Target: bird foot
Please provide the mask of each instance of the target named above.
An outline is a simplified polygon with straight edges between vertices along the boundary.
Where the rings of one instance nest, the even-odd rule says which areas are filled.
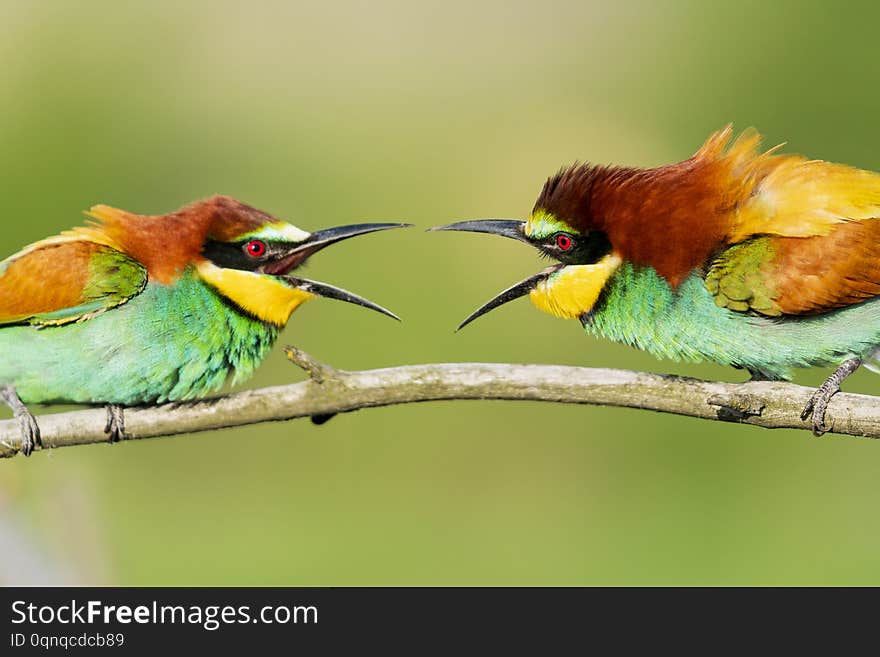
[[[838,368],[817,390],[812,396],[801,413],[801,419],[805,421],[809,419],[811,422],[813,435],[818,437],[830,430],[831,426],[826,424],[825,419],[826,410],[831,399],[840,389],[840,385],[844,379],[857,370],[862,361],[857,357],[843,362]]]
[[[813,395],[804,408],[801,414],[801,419],[804,421],[810,420],[812,428],[813,435],[818,437],[827,432],[830,428],[825,422],[825,412],[830,399],[838,390],[827,391],[823,389],[824,383]]]
[[[36,447],[42,448],[42,441],[39,427],[35,417],[29,411],[25,410],[26,411],[18,416],[21,428],[22,438],[22,443],[21,452],[24,456],[28,456],[33,452]]]
[[[125,427],[124,406],[113,404],[109,404],[106,406],[108,417],[104,432],[108,434],[110,443],[118,442],[127,438],[125,431]]]
[[[25,456],[29,456],[37,446],[42,448],[40,430],[36,419],[21,400],[13,386],[5,385],[0,387],[0,397],[9,407],[13,411],[14,417],[18,419],[21,430],[21,445],[20,452]]]

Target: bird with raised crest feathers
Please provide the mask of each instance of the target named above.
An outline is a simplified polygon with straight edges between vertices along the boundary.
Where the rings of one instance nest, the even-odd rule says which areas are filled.
[[[341,288],[298,277],[295,272],[311,255],[329,245],[354,236],[407,225],[395,223],[360,224],[307,232],[228,196],[215,196],[166,215],[142,216],[99,204],[86,213],[97,221],[36,243],[0,262],[0,398],[8,404],[22,425],[22,452],[27,455],[40,443],[39,426],[25,404],[57,403],[102,404],[108,407],[107,431],[112,441],[124,435],[124,406],[196,399],[219,389],[231,377],[235,383],[249,377],[266,355],[292,314],[304,301],[321,296],[357,304],[396,318],[390,311]]]
[[[493,233],[528,243],[557,263],[499,294],[468,317],[459,328],[508,301],[527,295],[539,309],[559,317],[580,320],[588,332],[642,349],[657,356],[692,362],[706,360],[749,370],[756,379],[789,379],[793,368],[833,366],[837,368],[813,396],[802,413],[817,435],[827,431],[825,409],[843,379],[863,364],[875,370],[880,333],[880,174],[779,152],[779,147],[761,152],[759,133],[748,129],[731,143],[733,129],[729,126],[711,136],[689,160],[650,169],[574,164],[547,180],[527,221],[473,219],[435,229]]]

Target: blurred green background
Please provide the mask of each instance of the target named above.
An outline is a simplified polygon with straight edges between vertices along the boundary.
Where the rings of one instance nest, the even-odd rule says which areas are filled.
[[[538,258],[522,245],[471,235],[426,235],[420,229],[466,217],[525,217],[547,175],[574,159],[647,166],[688,158],[709,133],[729,122],[761,129],[770,145],[787,140],[791,151],[879,170],[880,63],[876,47],[880,5],[803,2],[371,2],[327,3],[33,2],[1,0],[0,10],[0,174],[3,208],[3,255],[84,220],[79,211],[100,202],[143,213],[162,213],[216,192],[233,195],[308,229],[366,220],[409,220],[419,227],[341,244],[313,259],[309,274],[364,294],[403,315],[403,325],[343,303],[313,302],[299,311],[281,338],[338,367],[351,369],[435,361],[543,362],[631,368],[737,381],[743,374],[729,369],[661,362],[631,349],[583,336],[578,324],[545,317],[524,300],[500,309],[458,335],[451,329],[480,302],[538,267]],[[514,584],[880,584],[880,445],[867,440],[752,428],[629,410],[497,402],[456,402],[370,410],[339,417],[319,428],[304,420],[187,437],[60,450],[0,463],[0,581],[4,583],[377,585]],[[249,386],[280,384],[303,379],[277,348]],[[861,371],[845,384],[848,391],[879,392],[880,378]],[[797,380],[814,385],[827,373],[812,371]]]

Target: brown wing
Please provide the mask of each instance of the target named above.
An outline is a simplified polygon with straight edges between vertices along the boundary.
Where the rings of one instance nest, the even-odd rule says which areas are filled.
[[[83,320],[123,303],[142,291],[147,281],[147,272],[139,263],[112,247],[86,240],[62,236],[43,241],[25,249],[0,263],[0,325],[23,323],[50,325]]]
[[[839,223],[827,235],[806,237],[757,236],[728,248],[714,261],[706,277],[706,285],[718,305],[739,311],[754,311],[771,316],[784,314],[799,315],[815,314],[854,304],[880,295],[880,218]]]

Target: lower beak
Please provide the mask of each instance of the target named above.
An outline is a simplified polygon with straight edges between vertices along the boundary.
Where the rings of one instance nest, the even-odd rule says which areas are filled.
[[[313,232],[307,239],[299,244],[282,258],[266,265],[262,269],[264,273],[279,276],[292,286],[315,295],[347,302],[376,311],[399,321],[399,317],[385,308],[349,291],[324,283],[290,275],[289,272],[303,263],[308,257],[330,245],[356,236],[389,229],[405,227],[412,225],[403,223],[371,223],[336,227]]]
[[[339,300],[361,306],[378,312],[394,319],[400,321],[400,317],[389,310],[379,305],[349,291],[325,283],[297,277],[289,276],[283,276],[282,278],[294,287],[310,293],[316,295],[326,298]]]
[[[554,265],[543,270],[508,288],[484,304],[472,313],[457,327],[456,331],[460,330],[473,321],[483,315],[498,307],[528,294],[551,275],[560,269],[563,265]]]

